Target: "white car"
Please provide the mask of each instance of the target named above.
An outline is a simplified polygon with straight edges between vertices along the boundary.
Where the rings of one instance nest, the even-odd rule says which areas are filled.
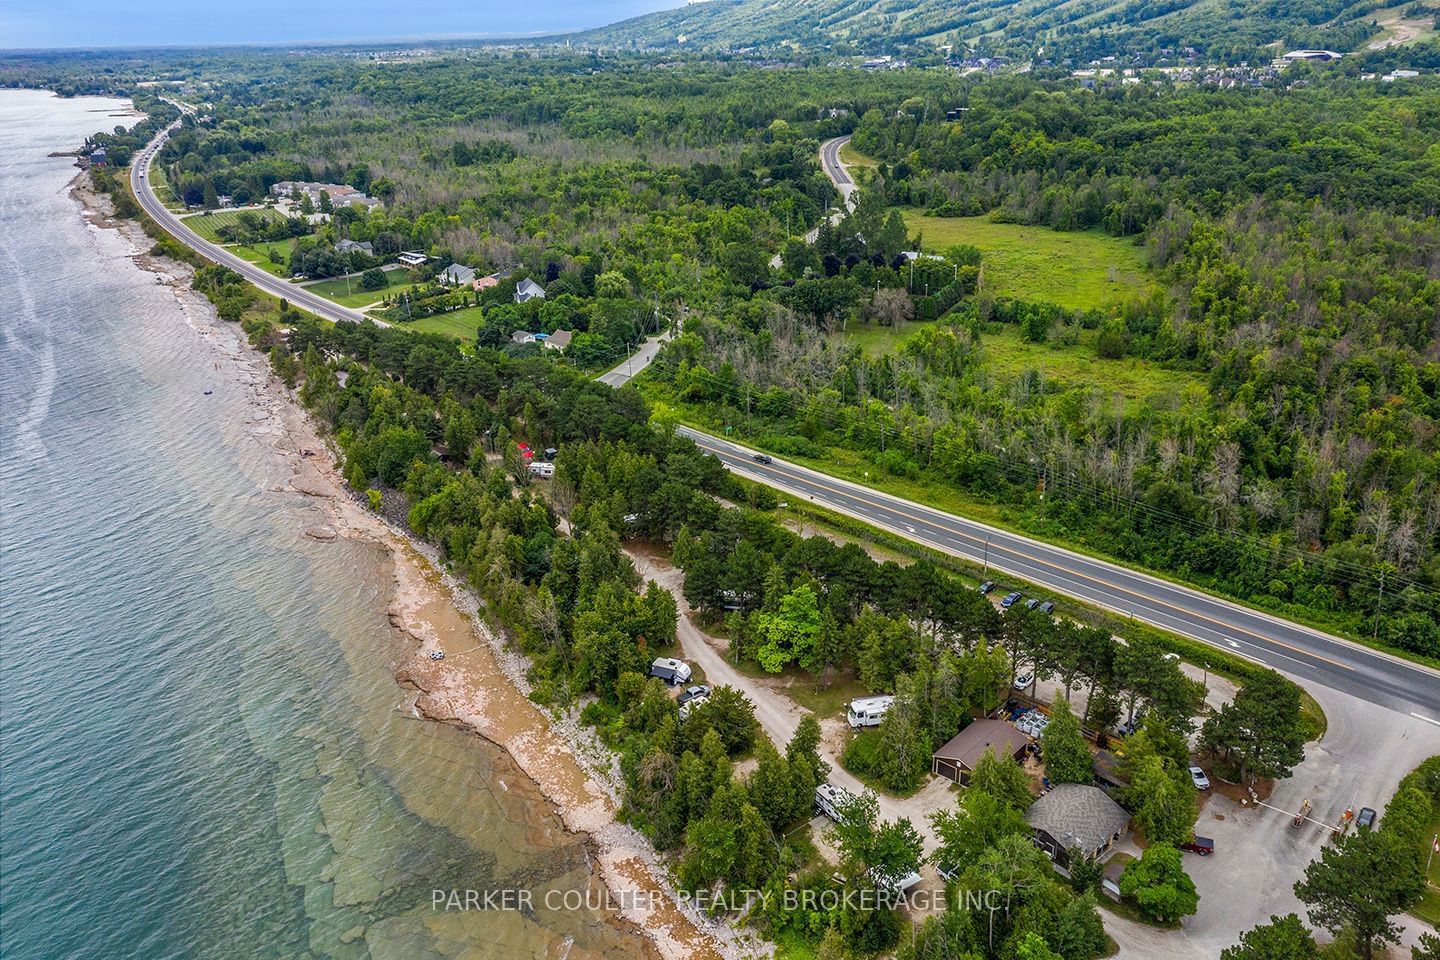
[[[1018,690],[1026,690],[1034,683],[1034,676],[1033,671],[1025,671],[1017,674],[1013,684],[1014,688]]]
[[[1211,785],[1205,772],[1200,766],[1189,766],[1189,772],[1192,782],[1197,790],[1205,790],[1209,789]]]

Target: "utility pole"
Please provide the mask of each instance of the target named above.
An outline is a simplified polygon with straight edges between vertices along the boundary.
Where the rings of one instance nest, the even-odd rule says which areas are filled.
[[[1382,567],[1380,573],[1379,591],[1377,598],[1377,605],[1372,636],[1372,641],[1378,641],[1378,628],[1383,601],[1383,594],[1385,574],[1386,570]]]

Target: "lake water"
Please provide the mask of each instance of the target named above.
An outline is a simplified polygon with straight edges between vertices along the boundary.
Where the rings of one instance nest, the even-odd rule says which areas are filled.
[[[76,173],[71,160],[46,154],[76,148],[88,133],[127,122],[121,101],[0,89],[0,643],[0,873],[0,954],[10,960],[249,957],[634,957],[647,952],[639,937],[597,911],[436,911],[432,889],[524,887],[543,905],[547,890],[594,892],[598,886],[583,843],[564,831],[550,806],[500,749],[459,729],[412,718],[391,670],[399,639],[385,617],[390,562],[379,548],[344,540],[322,543],[300,535],[315,508],[282,487],[289,472],[256,420],[245,364],[224,358],[202,323],[189,322],[175,294],[134,263],[122,236],[86,226],[66,186]]]

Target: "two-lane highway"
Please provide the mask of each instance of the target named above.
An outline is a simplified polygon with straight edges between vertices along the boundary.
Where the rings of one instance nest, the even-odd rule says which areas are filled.
[[[208,260],[234,270],[256,286],[277,297],[285,298],[297,307],[334,322],[360,322],[369,320],[383,326],[381,322],[367,317],[359,311],[346,308],[277,277],[258,266],[205,239],[186,226],[185,221],[163,205],[150,188],[150,169],[156,154],[181,121],[177,120],[158,134],[133,160],[130,170],[130,181],[133,192],[145,212],[167,232]]]
[[[756,463],[753,450],[683,427],[680,431],[736,472],[929,547],[978,562],[1049,589],[1264,663],[1302,680],[1325,685],[1435,725],[1440,736],[1440,673],[1320,632],[1179,585],[924,506],[804,468],[780,462]],[[131,184],[143,208],[161,227],[206,258],[234,270],[262,289],[336,323],[367,320],[359,311],[347,309],[282,280],[195,234],[157,199],[149,187],[148,173],[156,151],[163,145],[174,124],[148,145],[131,166]],[[823,166],[847,199],[854,187],[838,158],[844,137],[825,142],[821,152]]]
[[[855,518],[918,543],[989,566],[993,571],[1011,574],[1061,595],[1070,596],[1271,666],[1304,681],[1326,685],[1399,712],[1435,722],[1440,737],[1440,673],[1317,631],[1160,579],[905,500],[776,459],[767,465],[754,460],[755,451],[682,426],[679,431],[734,471],[820,506]]]
[[[848,209],[851,205],[851,195],[857,187],[840,159],[839,153],[843,146],[849,142],[851,137],[847,135],[826,141],[821,145],[820,156],[823,170],[841,194],[844,207]]]

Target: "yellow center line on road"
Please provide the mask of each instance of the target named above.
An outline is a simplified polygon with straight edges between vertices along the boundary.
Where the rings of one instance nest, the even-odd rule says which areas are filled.
[[[1354,667],[1277,639],[1266,637],[1238,625],[1233,625],[1199,612],[1139,592],[1084,572],[1069,569],[1059,564],[1038,557],[1024,558],[1029,562],[1047,567],[1070,578],[1083,580],[1212,624],[1226,632],[1239,633],[1257,640],[1285,648],[1303,656],[1343,669],[1354,671]],[[814,474],[786,473],[783,465],[758,465],[762,474],[766,468],[779,474],[781,479],[802,480],[839,494],[847,496],[964,538],[978,547],[986,541],[967,530],[953,525],[946,520],[914,514],[889,501],[872,498],[852,488],[837,486]],[[1006,551],[1014,549],[1002,546]]]

